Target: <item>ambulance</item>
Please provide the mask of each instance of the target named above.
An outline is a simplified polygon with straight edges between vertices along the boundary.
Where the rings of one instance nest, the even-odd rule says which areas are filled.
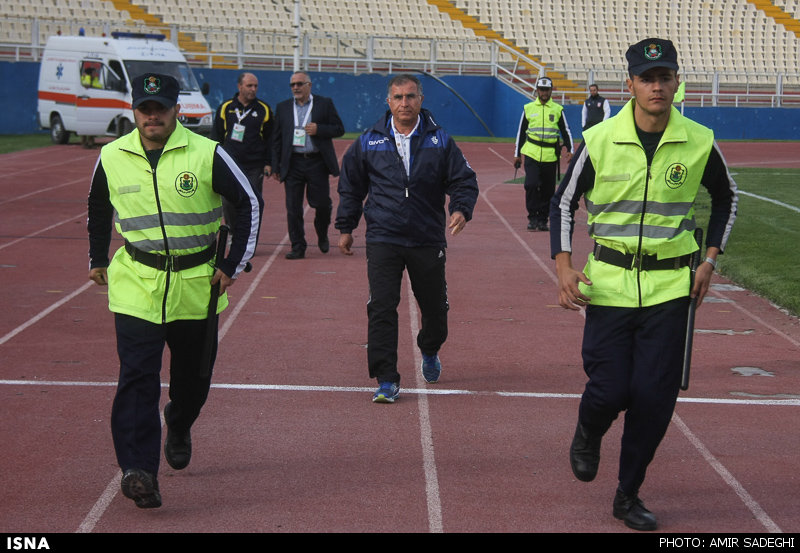
[[[131,103],[131,80],[137,76],[149,72],[173,75],[181,86],[179,119],[186,128],[202,134],[209,134],[213,121],[213,113],[204,95],[208,92],[207,82],[202,92],[186,60],[177,47],[160,34],[126,33],[114,32],[111,37],[53,36],[48,39],[41,61],[38,89],[38,119],[41,129],[49,129],[53,143],[66,144],[71,133],[78,135],[118,137],[128,133],[135,127]]]

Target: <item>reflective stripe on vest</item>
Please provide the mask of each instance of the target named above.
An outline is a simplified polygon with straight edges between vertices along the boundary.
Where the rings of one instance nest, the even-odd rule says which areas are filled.
[[[693,236],[695,227],[694,204],[701,182],[702,175],[713,144],[713,131],[685,118],[672,107],[669,122],[649,168],[644,150],[636,135],[632,99],[608,124],[592,127],[583,134],[595,173],[594,186],[585,194],[590,235],[600,244],[625,253],[655,255],[660,259],[677,257],[691,253],[697,249]],[[652,305],[688,295],[688,269],[641,272],[615,267],[596,261],[590,255],[585,274],[595,283],[584,292],[592,298],[592,304],[634,307],[641,305]]]
[[[222,199],[212,188],[212,177],[216,143],[186,130],[178,123],[158,161],[155,177],[142,147],[137,129],[102,148],[101,159],[108,183],[110,200],[115,210],[115,223],[117,231],[138,249],[152,253],[184,255],[202,250],[214,243],[222,214]],[[118,248],[108,269],[109,286],[108,290],[109,308],[112,312],[126,314],[155,323],[203,319],[207,316],[213,261],[177,272],[159,270],[134,261],[124,248]],[[228,306],[227,294],[223,294],[218,301],[217,314]]]
[[[529,125],[526,131],[527,139],[519,151],[524,155],[541,162],[553,162],[557,160],[555,147],[561,134],[558,125],[564,107],[552,101],[542,104],[538,100],[530,102],[524,106],[524,113]],[[531,143],[530,140],[547,143],[546,146]]]

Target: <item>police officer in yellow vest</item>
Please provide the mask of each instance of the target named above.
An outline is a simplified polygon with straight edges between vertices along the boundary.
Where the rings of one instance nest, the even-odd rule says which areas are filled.
[[[528,214],[528,222],[527,231],[548,230],[547,223],[549,204],[555,189],[561,150],[563,146],[567,152],[565,160],[569,161],[572,155],[573,145],[571,134],[566,119],[563,115],[563,107],[552,100],[553,81],[547,77],[541,77],[536,81],[537,99],[524,105],[516,140],[514,159],[514,166],[518,168],[524,155],[525,180],[524,184],[526,209]]]
[[[657,528],[656,517],[646,509],[638,494],[647,469],[669,425],[679,391],[690,294],[701,303],[709,287],[718,254],[723,252],[736,216],[737,190],[710,130],[682,116],[671,104],[679,85],[677,54],[671,41],[652,37],[630,47],[626,54],[629,72],[627,83],[632,98],[617,115],[588,129],[551,204],[551,251],[557,266],[560,306],[571,310],[586,309],[582,356],[588,380],[579,405],[578,421],[570,450],[570,464],[577,480],[592,481],[598,472],[601,439],[620,412],[625,411],[616,495],[612,504],[612,515],[638,531]],[[706,228],[705,259],[699,266],[690,291],[689,255],[698,249],[693,233],[696,226],[694,204],[701,184],[711,196],[711,215]],[[571,257],[574,216],[580,197],[584,195],[590,235],[594,240],[594,247],[582,272],[573,268]]]
[[[217,314],[228,305],[226,288],[232,285],[254,251],[260,223],[261,200],[229,155],[215,142],[186,130],[177,120],[179,84],[172,76],[149,73],[132,80],[132,106],[137,129],[103,147],[93,175],[88,204],[90,279],[100,285],[108,285],[109,309],[114,312],[120,370],[111,416],[112,437],[119,465],[123,472],[120,488],[140,509],[162,506],[157,477],[160,459],[161,427],[159,412],[161,359],[165,343],[171,352],[169,399],[163,413],[168,432],[163,448],[167,462],[175,471],[187,466],[192,455],[190,428],[198,416],[210,389],[211,375],[200,369],[212,283],[221,283]],[[229,254],[215,266],[215,242],[221,219],[223,195],[235,205],[237,217]],[[112,222],[125,242],[108,262]],[[216,336],[212,346],[212,363],[216,353]]]

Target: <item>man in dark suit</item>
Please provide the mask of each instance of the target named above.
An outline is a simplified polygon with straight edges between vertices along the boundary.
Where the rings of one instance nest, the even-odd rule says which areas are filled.
[[[329,175],[338,176],[339,169],[332,139],[344,135],[344,127],[331,98],[311,94],[311,80],[304,71],[291,74],[290,82],[293,98],[279,103],[276,108],[276,117],[273,138],[273,177],[283,182],[285,187],[288,230],[291,243],[291,251],[285,255],[287,259],[304,259],[307,245],[305,238],[303,214],[303,201],[306,194],[310,208],[315,209],[314,227],[316,231],[319,249],[324,253],[329,252],[328,228],[331,222],[332,204],[330,194]]]

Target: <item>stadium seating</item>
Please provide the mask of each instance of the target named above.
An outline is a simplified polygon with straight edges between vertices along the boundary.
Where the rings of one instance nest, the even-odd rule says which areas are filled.
[[[710,83],[715,77],[720,85],[774,88],[778,72],[786,85],[800,86],[800,38],[800,0],[666,0],[654,3],[631,0],[490,0],[409,0],[399,3],[393,0],[302,0],[301,29],[308,34],[308,49],[318,57],[362,58],[370,47],[374,59],[489,64],[491,51],[487,41],[495,37],[546,66],[548,73],[557,72],[584,87],[588,79],[619,86],[624,80],[624,51],[633,40],[648,36],[669,36],[677,45],[681,59],[681,73],[692,83]],[[107,34],[112,30],[182,32],[181,47],[214,54],[236,55],[241,35],[244,54],[254,59],[292,55],[294,0],[4,0],[0,9],[0,44],[43,44],[52,33],[76,34],[80,27],[89,35]],[[376,37],[370,44],[365,37]]]

